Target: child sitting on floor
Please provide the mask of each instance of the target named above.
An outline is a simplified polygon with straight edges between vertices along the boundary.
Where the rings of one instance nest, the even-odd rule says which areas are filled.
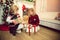
[[[24,27],[21,26],[20,25],[22,25],[20,23],[22,22],[20,16],[17,12],[18,12],[18,7],[16,5],[12,5],[11,8],[10,13],[6,20],[9,24],[9,26],[10,30],[9,28],[11,35],[12,33],[14,37],[15,36],[17,32],[18,29],[16,29],[20,26],[20,30],[22,28]]]
[[[28,15],[29,15],[28,23],[30,27],[30,32],[34,32],[34,31],[37,32],[41,28],[39,27],[39,18],[38,15],[35,12],[33,8],[28,9]],[[27,28],[26,32],[29,32],[29,29]],[[35,27],[35,28],[34,27]],[[35,30],[34,30],[35,29]]]

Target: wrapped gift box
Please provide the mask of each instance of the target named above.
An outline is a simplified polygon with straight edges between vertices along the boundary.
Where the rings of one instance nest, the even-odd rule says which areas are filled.
[[[26,32],[32,32],[32,33],[37,32],[41,29],[39,28],[41,27],[37,26],[29,25],[31,26],[27,25],[29,27],[26,28]]]

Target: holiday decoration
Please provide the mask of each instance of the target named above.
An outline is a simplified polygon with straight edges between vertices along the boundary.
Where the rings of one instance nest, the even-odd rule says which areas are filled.
[[[9,14],[11,5],[13,4],[13,0],[5,0],[7,1],[3,4],[4,6],[3,11],[3,15],[2,18],[3,16],[3,21],[6,22],[6,19]]]
[[[3,0],[0,0],[0,4],[2,7],[3,3]]]
[[[28,31],[30,36],[31,33],[35,33],[34,34],[40,30],[40,27],[35,25],[29,25],[31,24],[27,25],[26,30],[27,33]]]
[[[22,7],[23,12],[26,8],[26,6],[24,4]]]
[[[34,0],[25,0],[31,2]]]

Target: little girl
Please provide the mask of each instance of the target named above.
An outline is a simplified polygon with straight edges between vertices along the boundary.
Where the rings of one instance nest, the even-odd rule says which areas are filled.
[[[11,8],[9,16],[8,16],[6,21],[10,24],[9,25],[10,30],[9,28],[11,35],[12,33],[14,37],[15,36],[17,32],[16,33],[18,26],[20,26],[21,21],[20,16],[17,12],[18,12],[18,7],[16,5],[12,5]],[[22,28],[22,27],[21,26],[21,28]]]
[[[39,18],[37,14],[35,12],[33,8],[29,8],[31,9],[28,9],[28,14],[29,16],[28,23],[31,27],[31,32],[34,32],[34,27],[36,27],[35,31],[37,32],[40,28],[39,25]],[[27,33],[28,31],[30,29],[27,29]]]

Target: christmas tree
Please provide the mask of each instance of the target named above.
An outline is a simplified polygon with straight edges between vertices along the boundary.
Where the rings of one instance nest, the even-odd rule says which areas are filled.
[[[0,4],[2,7],[3,3],[3,0],[0,0]]]
[[[3,16],[3,21],[6,22],[6,19],[9,14],[11,5],[13,4],[13,0],[6,0],[6,3],[5,1],[3,10],[3,14],[2,18]]]

